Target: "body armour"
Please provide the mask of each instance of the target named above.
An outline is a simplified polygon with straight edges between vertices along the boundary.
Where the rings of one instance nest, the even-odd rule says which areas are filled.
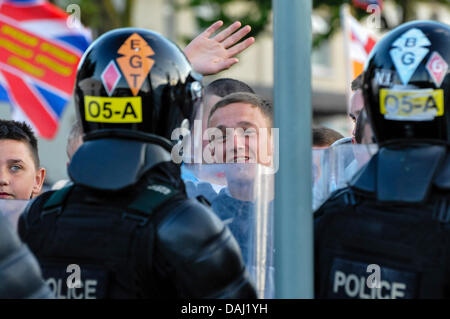
[[[315,213],[315,290],[317,298],[360,298],[364,299],[417,298],[450,298],[450,186],[448,177],[450,170],[450,158],[446,146],[418,144],[416,145],[394,145],[382,147],[376,155],[356,174],[348,187],[334,193]]]
[[[41,195],[19,221],[19,234],[37,256],[48,284],[59,298],[256,298],[255,289],[249,279],[238,245],[228,229],[207,207],[193,199],[187,199],[178,166],[170,161],[170,153],[159,145],[115,138],[86,141],[76,153],[68,170],[74,184],[57,192],[49,192]],[[80,279],[77,283],[77,273]]]

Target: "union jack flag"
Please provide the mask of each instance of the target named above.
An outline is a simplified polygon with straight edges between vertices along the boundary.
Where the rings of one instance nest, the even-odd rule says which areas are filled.
[[[58,125],[64,109],[72,94],[78,62],[91,41],[90,32],[80,25],[72,25],[68,22],[69,14],[44,0],[7,0],[0,2],[0,101],[9,102],[13,108],[13,118],[17,120],[24,120],[31,124],[39,136],[48,139],[53,139],[58,129]]]

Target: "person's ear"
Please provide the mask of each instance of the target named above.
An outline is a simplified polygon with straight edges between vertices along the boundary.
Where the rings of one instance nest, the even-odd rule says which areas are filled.
[[[31,197],[33,198],[40,194],[45,178],[45,174],[46,174],[45,168],[39,168],[36,172],[35,178],[35,182],[33,186],[32,192],[32,196]]]

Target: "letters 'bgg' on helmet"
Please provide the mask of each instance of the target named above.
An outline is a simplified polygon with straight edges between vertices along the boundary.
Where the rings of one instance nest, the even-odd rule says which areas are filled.
[[[147,135],[151,134],[170,140],[172,131],[181,125],[185,118],[192,124],[202,95],[201,75],[194,73],[189,62],[183,53],[175,44],[156,33],[148,30],[135,28],[125,28],[114,30],[106,33],[100,37],[88,48],[80,62],[78,69],[74,92],[77,111],[86,139],[91,134],[106,130],[113,135],[131,131],[135,133]]]
[[[384,36],[373,49],[365,66],[363,88],[364,101],[373,130],[378,143],[382,143],[398,139],[402,140],[436,140],[450,143],[450,76],[448,71],[450,62],[450,29],[448,25],[432,21],[414,21],[399,26]]]

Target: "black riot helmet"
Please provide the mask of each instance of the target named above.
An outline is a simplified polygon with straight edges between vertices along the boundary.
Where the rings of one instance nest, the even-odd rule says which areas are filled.
[[[373,49],[365,66],[363,86],[364,103],[377,141],[380,144],[397,140],[426,140],[450,143],[450,76],[448,71],[450,62],[450,29],[448,25],[432,21],[413,21],[399,26],[384,36]]]
[[[85,140],[107,136],[125,136],[137,138],[152,139],[166,145],[171,145],[170,141],[173,130],[181,126],[187,127],[188,123],[192,123],[201,101],[202,93],[201,76],[195,73],[186,57],[176,45],[159,34],[148,30],[135,28],[123,28],[107,32],[92,43],[83,56],[79,64],[75,86],[75,101],[77,110],[85,135]]]

